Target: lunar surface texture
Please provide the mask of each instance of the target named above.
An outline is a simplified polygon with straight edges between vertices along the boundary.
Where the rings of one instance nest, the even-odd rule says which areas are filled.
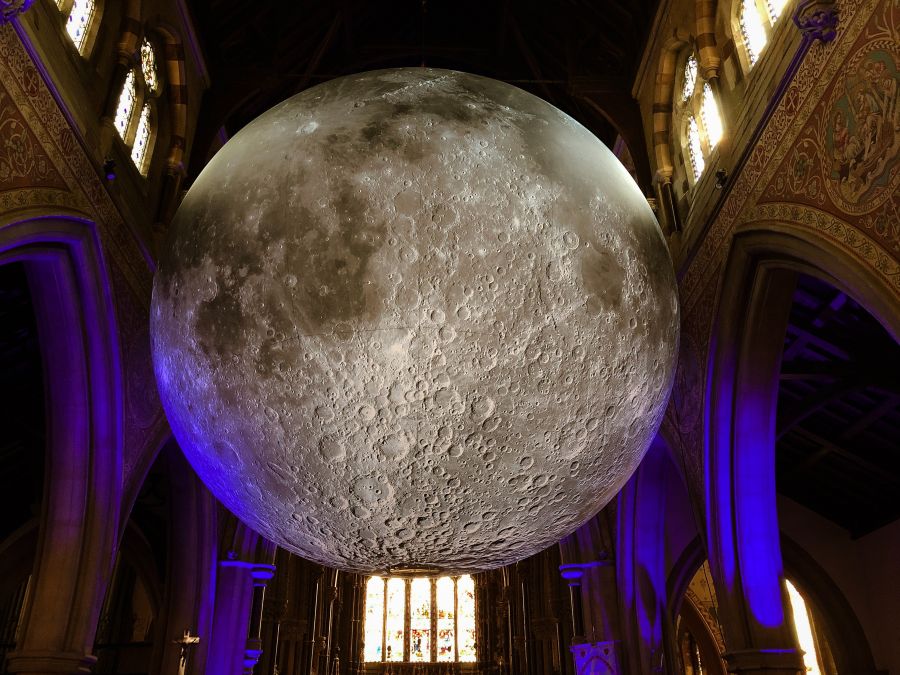
[[[579,123],[544,101],[506,83],[458,72],[413,68],[362,73],[327,82],[292,97],[253,121],[222,148],[196,180],[178,211],[154,283],[151,326],[154,365],[162,400],[176,438],[204,483],[241,520],[280,546],[318,563],[362,573],[424,567],[457,572],[490,569],[538,552],[580,527],[613,497],[634,471],[658,428],[671,387],[678,344],[678,306],[672,265],[656,220],[636,184],[609,150]]]

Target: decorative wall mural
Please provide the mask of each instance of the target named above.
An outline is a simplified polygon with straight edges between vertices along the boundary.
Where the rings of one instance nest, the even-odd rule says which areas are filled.
[[[0,87],[0,191],[38,185],[61,187],[65,186],[62,180],[43,151],[7,92]]]
[[[898,69],[892,53],[896,47],[896,42],[881,40],[871,44],[848,63],[845,75],[835,88],[828,106],[829,116],[825,146],[830,168],[826,185],[830,196],[841,209],[854,214],[869,212],[878,206],[894,192],[900,179],[900,165],[897,160],[900,147],[900,109],[898,105]]]

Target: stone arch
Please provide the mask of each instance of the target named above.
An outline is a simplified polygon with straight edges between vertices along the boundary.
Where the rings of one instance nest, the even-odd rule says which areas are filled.
[[[110,283],[95,226],[89,221],[56,214],[24,218],[0,223],[0,263],[23,262],[33,297],[47,388],[48,441],[46,486],[40,521],[30,597],[23,613],[21,638],[17,650],[9,656],[9,669],[13,672],[47,669],[73,670],[92,663],[93,638],[116,543],[116,530],[109,523],[118,523],[122,466],[122,432],[121,369]]]
[[[848,293],[874,314],[895,337],[900,326],[896,295],[887,281],[833,242],[798,224],[766,222],[746,224],[735,235],[725,268],[711,336],[705,408],[706,507],[710,562],[722,614],[730,667],[740,669],[769,668],[775,672],[795,673],[802,664],[786,609],[775,484],[775,417],[781,354],[797,273],[806,273],[823,279]]]

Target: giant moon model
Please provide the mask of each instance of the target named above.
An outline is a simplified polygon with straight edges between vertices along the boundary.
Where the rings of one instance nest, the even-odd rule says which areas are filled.
[[[678,307],[672,266],[658,225],[638,187],[609,150],[586,129],[553,106],[509,84],[453,71],[396,68],[333,80],[292,97],[253,121],[224,146],[195,181],[173,221],[170,241],[155,278],[151,325],[155,371],[168,420],[191,464],[216,497],[257,532],[305,558],[349,571],[383,571],[406,567],[475,571],[516,561],[562,539],[603,507],[633,473],[658,427],[672,383],[678,339]]]

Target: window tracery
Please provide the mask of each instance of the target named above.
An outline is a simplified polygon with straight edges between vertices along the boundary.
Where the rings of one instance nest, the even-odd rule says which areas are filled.
[[[692,51],[685,60],[679,91],[674,107],[675,123],[673,128],[682,129],[682,151],[690,178],[694,184],[703,173],[707,157],[721,139],[724,132],[723,123],[713,89],[710,83],[699,76],[699,65],[696,55]]]
[[[139,50],[140,62],[140,69],[135,66],[128,71],[122,86],[117,104],[114,125],[124,143],[129,147],[131,160],[140,173],[146,177],[148,173],[155,132],[153,105],[153,99],[159,95],[162,89],[155,52],[152,43],[144,37]]]
[[[373,576],[367,580],[364,615],[364,658],[366,662],[474,662],[476,657],[475,586],[472,576],[465,575],[458,577],[443,576],[437,579],[422,577],[407,579],[395,577],[388,578]]]

